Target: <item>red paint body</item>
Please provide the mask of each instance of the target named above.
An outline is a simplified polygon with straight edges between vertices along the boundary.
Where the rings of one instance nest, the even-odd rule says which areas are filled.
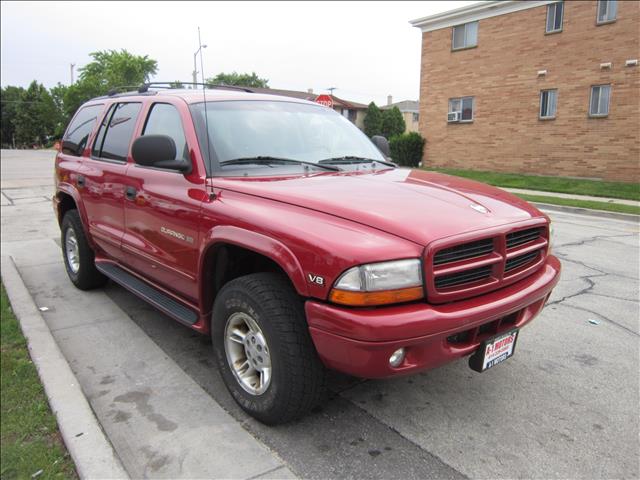
[[[504,191],[476,182],[425,171],[386,168],[364,172],[326,172],[280,177],[207,177],[188,103],[202,101],[202,92],[183,92],[93,100],[106,108],[115,101],[143,102],[133,138],[140,136],[147,113],[154,102],[171,103],[180,111],[193,169],[188,175],[136,166],[130,154],[126,164],[114,164],[90,158],[90,149],[97,131],[97,125],[81,158],[60,153],[56,157],[56,210],[67,195],[75,201],[98,261],[115,262],[199,313],[199,320],[192,328],[208,334],[212,307],[206,257],[220,243],[240,246],[274,260],[288,276],[298,293],[305,298],[307,319],[316,348],[326,366],[361,377],[384,377],[434,367],[473,352],[485,337],[529,322],[542,308],[559,277],[560,263],[548,253],[548,218],[531,205]],[[420,302],[376,308],[347,308],[330,304],[327,299],[334,281],[346,270],[356,265],[414,257],[423,260],[426,298]],[[461,268],[468,268],[474,260],[443,267],[433,266],[434,253],[444,248],[489,237],[495,238],[495,252],[476,266],[492,265],[492,277],[487,281],[451,289],[437,289],[433,279]],[[508,252],[503,240],[508,233],[538,226],[543,233],[534,245]],[[526,253],[528,248],[542,252],[535,261],[506,275],[501,270],[507,259]],[[222,91],[207,94],[210,101],[237,99],[295,101],[271,96]],[[397,368],[389,367],[388,358],[399,347],[407,347],[407,360]],[[160,232],[166,226],[193,239],[192,244]],[[134,202],[124,199],[127,186],[138,190]],[[466,331],[466,341],[451,343],[448,337]],[[308,274],[324,277],[324,286],[309,281]],[[77,178],[80,173],[87,179],[84,188],[78,188]],[[475,211],[470,204],[483,205],[489,213]],[[479,332],[477,327],[491,322],[492,329]]]

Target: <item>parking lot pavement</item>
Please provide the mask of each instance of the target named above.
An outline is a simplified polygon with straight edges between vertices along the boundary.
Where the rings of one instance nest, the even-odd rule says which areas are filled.
[[[333,374],[331,384],[333,396],[326,406],[298,422],[280,427],[266,427],[245,415],[233,402],[214,369],[210,341],[177,324],[116,285],[109,284],[96,304],[89,294],[68,291],[60,272],[60,257],[52,253],[50,266],[30,267],[27,242],[58,237],[49,202],[28,201],[39,196],[37,189],[37,179],[19,187],[20,175],[5,189],[5,155],[3,150],[2,185],[9,203],[2,206],[2,254],[14,252],[23,258],[21,272],[36,301],[56,302],[62,295],[72,295],[84,312],[102,313],[109,300],[128,314],[121,328],[135,324],[140,336],[121,340],[133,349],[136,340],[157,345],[167,360],[180,367],[201,389],[202,394],[214,400],[290,467],[301,478],[453,478],[466,477],[497,478],[638,478],[639,426],[639,238],[638,223],[563,213],[551,213],[555,228],[555,252],[562,260],[564,274],[544,312],[521,332],[514,358],[481,375],[470,370],[464,360],[412,377],[380,381],[362,381]],[[108,368],[94,375],[86,365],[74,364],[84,391],[96,394],[103,375],[137,381],[124,366],[114,362]],[[115,341],[112,354],[116,358],[120,353]]]

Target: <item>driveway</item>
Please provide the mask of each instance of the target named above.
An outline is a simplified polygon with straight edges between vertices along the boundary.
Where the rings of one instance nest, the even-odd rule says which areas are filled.
[[[639,448],[639,228],[636,222],[564,213],[549,213],[555,225],[555,253],[563,262],[563,277],[543,313],[522,331],[514,358],[480,375],[470,370],[464,360],[412,377],[380,381],[362,381],[334,374],[331,379],[332,397],[327,405],[297,423],[278,427],[266,427],[245,415],[231,399],[214,367],[210,341],[173,321],[111,282],[100,294],[75,291],[66,280],[56,241],[59,233],[50,206],[53,152],[2,152],[2,251],[15,257],[18,268],[37,304],[49,307],[44,320],[60,327],[77,305],[90,321],[93,311],[106,315],[117,308],[122,328],[136,327],[141,336],[133,338],[108,337],[110,355],[117,359],[120,349],[135,349],[135,342],[148,342],[159,348],[168,363],[199,386],[201,394],[218,404],[286,464],[291,471],[301,478],[417,478],[437,477],[584,478],[640,477],[638,457]],[[116,401],[96,387],[103,381],[132,375],[121,362],[109,362],[111,371],[90,372],[101,343],[82,345],[81,324],[66,323],[66,327],[54,332],[92,405],[110,437],[120,455],[128,448],[117,429],[128,421],[115,422],[114,415],[106,413]],[[171,418],[170,406],[164,406],[163,417],[155,417],[156,423]],[[162,476],[164,465],[145,471],[151,476]],[[144,430],[147,435],[163,435],[161,428]],[[194,443],[209,441],[205,438],[194,438]],[[154,463],[152,454],[142,462]],[[130,379],[144,385],[145,378]],[[172,398],[179,401],[179,391]]]

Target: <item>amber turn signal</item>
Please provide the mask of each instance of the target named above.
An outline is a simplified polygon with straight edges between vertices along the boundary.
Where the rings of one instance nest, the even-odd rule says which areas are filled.
[[[336,289],[332,289],[329,296],[331,302],[343,305],[364,307],[367,306],[376,306],[407,302],[417,300],[423,298],[424,294],[422,287],[412,287],[400,289],[369,292],[351,291]]]

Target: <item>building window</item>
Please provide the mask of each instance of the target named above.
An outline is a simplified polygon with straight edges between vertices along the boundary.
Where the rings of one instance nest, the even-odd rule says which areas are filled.
[[[540,102],[539,119],[551,119],[555,118],[556,114],[557,98],[557,92],[556,88],[551,90],[542,90],[540,93]]]
[[[473,121],[474,107],[474,97],[463,97],[459,98],[455,98],[449,99],[448,122],[469,122]]]
[[[419,122],[419,113],[412,113],[412,121],[415,123]]]
[[[452,49],[454,50],[468,48],[477,46],[478,22],[476,21],[453,27],[452,34]]]
[[[609,109],[611,86],[609,85],[597,85],[591,87],[590,105],[589,110],[589,115],[593,117],[603,117],[609,115]]]
[[[597,24],[600,24],[612,22],[616,20],[617,6],[617,0],[599,0],[597,4]]]
[[[546,33],[554,33],[562,31],[563,17],[563,2],[556,2],[558,3],[549,4],[547,8]]]

